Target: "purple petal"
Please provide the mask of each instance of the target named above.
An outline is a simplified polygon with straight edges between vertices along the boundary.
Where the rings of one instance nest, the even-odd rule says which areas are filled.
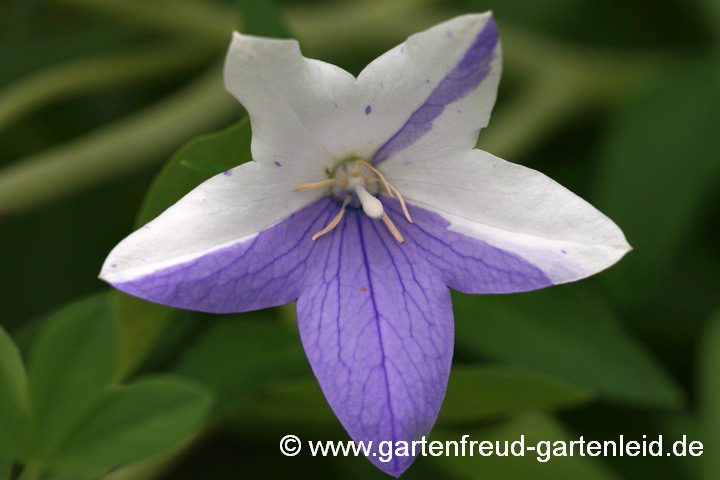
[[[499,37],[495,20],[491,16],[484,27],[458,64],[453,69],[450,73],[443,78],[424,103],[412,114],[404,125],[383,145],[377,150],[372,159],[374,164],[378,164],[410,146],[426,134],[431,131],[433,120],[442,114],[446,106],[464,97],[477,88],[491,72],[491,63]]]
[[[132,295],[154,302],[176,307],[216,313],[241,312],[289,303],[297,299],[310,269],[307,260],[313,250],[323,246],[311,240],[313,234],[324,227],[337,210],[337,206],[329,197],[325,197],[275,225],[262,231],[254,238],[222,248],[182,264],[167,268],[127,282],[113,283],[114,287]]]
[[[483,241],[448,229],[450,222],[438,214],[413,205],[408,205],[414,223],[410,224],[405,220],[399,204],[396,200],[384,198],[383,202],[389,215],[404,235],[408,248],[417,249],[435,269],[437,275],[451,288],[465,293],[484,294],[516,293],[534,290],[551,286],[552,282],[542,270],[518,255],[493,246]]]
[[[317,241],[328,246],[326,250],[313,252],[308,262],[316,267],[297,303],[298,324],[302,341],[314,372],[333,410],[355,441],[373,441],[375,453],[368,458],[383,471],[397,476],[411,464],[415,457],[396,457],[387,463],[380,461],[379,443],[385,441],[414,441],[428,434],[435,421],[445,395],[453,352],[454,330],[450,293],[423,251],[412,244],[398,244],[382,224],[365,216],[362,211],[350,209],[343,224],[330,235]]]

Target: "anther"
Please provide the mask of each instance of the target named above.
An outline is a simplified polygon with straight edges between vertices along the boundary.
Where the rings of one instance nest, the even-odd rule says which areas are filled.
[[[319,182],[298,184],[293,187],[293,190],[297,191],[312,190],[320,189],[325,188],[331,186],[335,183],[335,179],[328,179]]]
[[[346,208],[352,197],[350,195],[346,195],[340,211],[326,227],[313,235],[312,240],[315,241],[320,237],[330,232],[335,229],[342,219],[344,215]]]

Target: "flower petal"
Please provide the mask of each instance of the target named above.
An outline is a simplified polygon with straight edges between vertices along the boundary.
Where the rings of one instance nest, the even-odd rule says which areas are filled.
[[[605,269],[619,260],[630,248],[621,230],[609,219],[581,198],[539,172],[503,160],[480,150],[473,150],[449,159],[413,161],[410,166],[393,161],[384,165],[385,175],[403,194],[408,202],[440,215],[450,224],[449,229],[480,240],[492,246],[514,254],[540,269],[554,285],[581,279]],[[451,287],[470,293],[483,293],[473,282]]]
[[[383,471],[398,476],[413,462],[414,456],[396,456],[388,463],[382,462],[378,447],[382,441],[414,441],[428,434],[435,421],[446,391],[453,349],[454,331],[450,293],[422,252],[412,245],[397,243],[382,224],[351,208],[339,228],[317,241],[320,245],[308,262],[316,267],[297,303],[299,332],[312,368],[334,412],[355,441],[373,441],[373,453],[368,458]]]
[[[272,168],[252,162],[216,176],[200,185],[154,220],[132,234],[115,247],[104,263],[100,277],[119,289],[148,300],[173,306],[212,312],[237,312],[286,303],[295,300],[299,292],[298,284],[305,266],[304,262],[312,246],[310,237],[328,221],[329,198],[314,202],[323,192],[292,192],[292,183],[285,174],[275,175],[267,171]]]
[[[384,198],[384,202],[386,211],[405,238],[405,248],[411,248],[419,251],[436,270],[435,275],[443,281],[448,287],[468,293],[485,294],[516,293],[544,288],[553,284],[543,271],[520,256],[492,245],[478,238],[454,231],[450,229],[450,222],[438,213],[410,204],[408,208],[413,220],[412,224],[405,220],[402,208],[397,200]]]
[[[446,155],[474,147],[479,130],[486,125],[494,102],[501,69],[501,52],[495,24],[490,13],[462,16],[415,35],[369,64],[356,79],[343,69],[324,62],[303,57],[296,40],[269,39],[235,33],[226,59],[225,70],[225,86],[248,110],[253,126],[253,159],[262,162],[300,162],[318,169],[332,168],[338,161],[354,156],[381,161],[402,152],[418,156],[441,151]]]
[[[372,62],[358,77],[359,86],[373,96],[373,112],[376,121],[373,133],[386,141],[374,152],[373,163],[379,163],[393,157],[408,158],[425,158],[429,156],[447,156],[474,148],[479,131],[487,125],[494,104],[502,66],[501,47],[495,22],[489,13],[461,16],[410,37],[407,41]]]
[[[342,117],[348,102],[354,98],[356,87],[355,77],[342,69],[327,63],[302,57],[297,40],[271,39],[239,34],[235,32],[225,63],[225,83],[227,90],[241,102],[248,112],[251,119],[253,137],[251,146],[253,158],[258,162],[302,163],[316,168],[324,176],[324,169],[333,166],[342,156],[332,149],[333,142],[340,132],[336,128],[346,123]]]

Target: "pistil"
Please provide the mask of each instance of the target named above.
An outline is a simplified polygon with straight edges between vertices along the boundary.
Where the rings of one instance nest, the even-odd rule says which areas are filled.
[[[381,183],[388,195],[392,198],[397,198],[408,221],[413,222],[404,199],[397,189],[390,183],[380,171],[368,162],[362,159],[356,159],[341,164],[332,171],[332,178],[317,182],[299,184],[294,186],[293,190],[297,191],[314,190],[332,187],[334,194],[338,196],[341,192],[345,192],[343,203],[340,211],[325,228],[313,235],[313,241],[335,229],[343,219],[346,209],[353,197],[352,193],[358,200],[366,215],[374,219],[381,219],[398,243],[404,243],[404,237],[385,211],[382,202],[375,197],[378,182]],[[372,189],[372,194],[368,189]]]
[[[384,209],[382,203],[375,197],[368,192],[362,184],[364,183],[364,179],[357,179],[357,177],[352,177],[349,182],[349,188],[352,188],[356,194],[360,202],[364,212],[371,218],[378,219],[384,215]]]

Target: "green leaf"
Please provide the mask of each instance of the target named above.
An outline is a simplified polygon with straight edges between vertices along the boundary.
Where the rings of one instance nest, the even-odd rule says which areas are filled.
[[[100,294],[67,306],[49,317],[35,343],[32,351],[29,372],[31,399],[33,408],[35,441],[41,457],[51,451],[77,422],[94,406],[111,380],[115,368],[117,341],[112,313],[107,294]]]
[[[577,479],[590,480],[613,480],[619,478],[603,466],[597,459],[587,456],[556,456],[545,462],[537,461],[538,457],[544,458],[543,449],[538,455],[527,451],[524,456],[481,456],[476,450],[475,455],[427,457],[436,465],[455,478],[520,480],[532,479],[539,480]],[[541,441],[566,441],[577,440],[577,436],[569,433],[553,418],[545,415],[532,413],[520,415],[497,427],[471,432],[436,429],[431,436],[430,441],[460,441],[463,434],[469,434],[469,440],[480,441],[501,442],[501,450],[505,448],[503,443],[507,441],[509,445],[520,440],[523,435],[525,447],[537,445]]]
[[[720,88],[720,76],[716,61],[707,64],[689,65],[658,75],[658,86],[646,89],[638,98],[626,102],[617,115],[614,129],[610,132],[604,158],[599,167],[599,181],[594,204],[623,229],[634,251],[602,277],[614,299],[627,305],[639,303],[655,287],[667,279],[668,270],[681,254],[687,238],[704,214],[709,214],[706,201],[720,176],[720,137],[712,126],[720,125]]]
[[[447,395],[438,420],[438,425],[448,425],[484,421],[528,410],[550,410],[577,405],[591,398],[587,390],[564,381],[524,369],[502,366],[460,366],[454,368],[451,374]],[[334,426],[337,422],[315,378],[307,376],[290,380],[277,381],[256,397],[255,401],[240,412],[241,420],[250,423],[269,423],[317,425],[322,423]]]
[[[155,343],[164,332],[168,323],[176,316],[176,309],[153,303],[131,296],[115,289],[110,295],[120,332],[121,347],[118,371],[118,377],[123,378],[131,374],[145,360]]]
[[[55,458],[57,466],[63,471],[94,472],[104,472],[115,466],[152,457],[194,437],[200,430],[213,401],[212,395],[205,389],[195,383],[177,377],[167,376],[141,380],[131,385],[112,387],[100,402],[68,437]]]
[[[718,373],[720,369],[720,310],[718,310],[711,319],[702,338],[702,343],[699,366],[700,414],[698,425],[703,438],[704,450],[705,454],[701,457],[701,478],[705,480],[714,480],[720,477],[720,458],[717,454],[720,450],[720,377]]]
[[[255,396],[252,402],[245,406],[239,413],[237,417],[241,424],[260,425],[275,424],[340,426],[326,400],[316,379],[310,375],[302,377],[273,382]]]
[[[5,460],[0,457],[0,480],[11,480],[11,477],[13,462]]]
[[[66,472],[55,472],[42,476],[43,480],[98,480],[98,475],[94,473],[90,473],[84,472],[83,473],[75,472],[70,473]]]
[[[594,394],[609,400],[655,407],[674,408],[681,403],[682,393],[654,357],[639,343],[628,335],[619,325],[613,313],[601,299],[584,292],[576,286],[559,286],[536,292],[509,296],[495,295],[472,296],[459,294],[454,295],[458,349],[476,357],[487,357],[538,370],[588,388]]]
[[[225,415],[235,411],[263,386],[281,377],[308,370],[307,361],[297,334],[285,325],[274,319],[266,312],[257,312],[232,317],[214,326],[194,345],[185,354],[174,368],[174,372],[202,383],[213,390],[217,396],[215,415]]]
[[[591,399],[590,390],[559,379],[531,370],[506,366],[488,365],[486,366],[468,366],[456,367],[452,370],[446,398],[438,419],[439,425],[485,420],[508,415],[527,410],[552,410],[579,405]]]
[[[10,462],[17,460],[25,460],[27,453],[27,420],[29,410],[27,377],[21,356],[16,345],[4,329],[0,325],[0,459]]]
[[[222,131],[201,136],[189,142],[174,155],[155,178],[144,200],[136,221],[136,226],[140,227],[153,219],[201,183],[215,175],[251,160],[250,144],[251,134],[249,118],[244,119]]]
[[[144,200],[136,221],[136,226],[140,227],[156,217],[201,183],[215,175],[251,160],[250,146],[251,136],[250,124],[247,117],[222,131],[202,136],[191,141],[179,150],[168,162],[154,180]],[[127,374],[136,368],[143,361],[174,315],[174,309],[141,300],[115,291],[113,300],[117,311],[122,338],[122,359],[120,368],[121,374]]]

